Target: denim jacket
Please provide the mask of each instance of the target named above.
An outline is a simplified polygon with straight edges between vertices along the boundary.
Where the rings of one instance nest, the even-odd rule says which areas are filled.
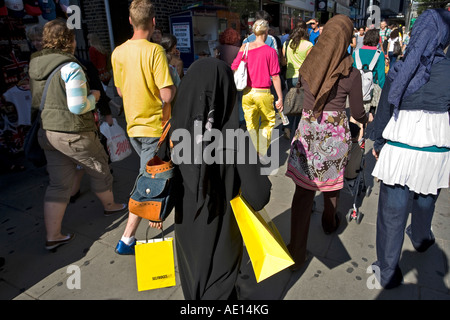
[[[418,90],[401,101],[399,108],[401,110],[422,110],[440,112],[450,111],[450,83],[449,79],[450,69],[450,59],[446,58],[432,67],[429,81]],[[388,97],[391,84],[389,77],[387,76],[379,102],[374,122],[374,127],[369,138],[375,142],[373,147],[376,152],[380,151],[386,142],[382,135],[385,128],[393,114],[395,107],[388,102]]]

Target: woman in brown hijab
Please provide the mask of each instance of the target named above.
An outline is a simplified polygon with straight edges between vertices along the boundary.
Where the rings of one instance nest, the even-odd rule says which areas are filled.
[[[308,55],[299,71],[299,82],[296,86],[304,86],[304,107],[301,119],[292,142],[286,175],[294,181],[296,188],[292,203],[291,214],[291,238],[288,247],[296,263],[290,270],[297,270],[302,266],[308,256],[306,251],[311,212],[316,191],[322,191],[324,199],[324,208],[322,218],[322,226],[325,233],[329,234],[337,230],[339,223],[339,218],[336,211],[339,193],[344,183],[344,171],[351,144],[351,139],[347,115],[345,109],[348,96],[350,107],[350,112],[354,119],[362,124],[372,120],[372,115],[367,116],[363,107],[361,75],[359,71],[352,67],[353,59],[346,51],[352,39],[353,27],[352,22],[347,16],[337,15],[327,22],[316,44]]]

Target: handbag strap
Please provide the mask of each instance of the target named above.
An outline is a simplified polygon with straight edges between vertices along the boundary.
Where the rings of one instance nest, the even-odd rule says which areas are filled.
[[[163,132],[158,142],[158,143],[157,147],[156,152],[160,149],[160,147],[163,143],[164,142],[169,131],[171,126],[170,121],[171,120],[168,120],[163,129]]]
[[[362,70],[362,64],[359,53],[359,49],[356,49],[355,52],[355,61],[357,68],[357,69]]]
[[[243,60],[245,56],[246,58],[248,57],[249,43],[250,42],[247,42],[245,48],[244,47],[244,52],[242,56],[242,58]]]
[[[42,111],[44,107],[46,99],[47,93],[51,80],[53,77],[61,68],[70,63],[71,62],[67,62],[60,65],[54,69],[47,79],[46,82],[41,100],[40,106],[39,110]]]
[[[372,60],[369,66],[369,70],[372,71],[374,70],[374,68],[378,61],[379,55],[381,54],[381,50],[378,49],[374,55]]]

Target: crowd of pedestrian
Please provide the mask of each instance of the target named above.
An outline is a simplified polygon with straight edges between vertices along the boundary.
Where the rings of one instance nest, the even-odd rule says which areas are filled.
[[[337,231],[341,221],[337,208],[352,141],[350,122],[356,122],[361,129],[374,120],[370,139],[374,140],[373,156],[378,160],[372,175],[381,181],[377,226],[377,260],[374,264],[381,272],[379,281],[384,288],[394,288],[402,283],[402,275],[398,263],[405,230],[417,251],[424,251],[435,242],[431,227],[435,203],[442,188],[448,188],[450,171],[449,85],[450,57],[444,53],[450,42],[450,12],[442,10],[426,10],[417,20],[410,34],[382,22],[379,28],[355,28],[348,16],[336,15],[321,27],[318,20],[300,21],[281,38],[270,34],[270,16],[264,11],[258,12],[250,34],[242,40],[236,31],[229,29],[222,33],[215,57],[197,59],[186,71],[176,47],[176,37],[163,34],[156,26],[156,7],[148,0],[132,0],[129,11],[133,36],[114,50],[110,57],[112,70],[107,69],[108,54],[93,34],[89,38],[92,48],[90,52],[100,80],[110,76],[123,103],[127,134],[140,160],[140,173],[144,171],[148,160],[153,157],[165,123],[170,119],[172,131],[183,128],[193,136],[215,129],[223,132],[244,127],[259,158],[255,165],[247,156],[244,162],[182,163],[178,165],[180,176],[180,195],[175,207],[175,235],[181,283],[185,299],[238,299],[235,285],[243,252],[243,242],[229,201],[240,193],[256,211],[261,209],[270,201],[271,183],[260,171],[271,145],[277,112],[283,111],[284,88],[303,88],[304,98],[302,116],[289,118],[290,124],[282,129],[291,143],[286,174],[295,184],[291,208],[289,251],[295,263],[290,269],[294,272],[302,267],[308,258],[307,245],[311,211],[317,190],[323,194],[322,228],[325,235]],[[41,101],[44,86],[49,74],[59,65],[64,65],[51,82],[42,117],[40,144],[45,151],[50,182],[44,200],[44,216],[47,233],[46,246],[49,250],[72,241],[74,235],[61,233],[62,217],[73,193],[75,177],[80,167],[91,177],[91,189],[103,203],[105,215],[129,213],[124,232],[115,249],[118,254],[134,254],[135,233],[142,218],[128,210],[127,204],[115,203],[112,188],[113,177],[109,169],[107,152],[100,142],[93,112],[101,96],[101,87],[94,90],[86,75],[87,69],[74,55],[75,37],[61,19],[45,24],[42,37],[42,49],[33,54],[30,66],[34,117]],[[247,87],[238,93],[232,76],[245,54],[248,72]],[[373,59],[371,97],[363,98],[364,84],[359,64],[370,66]],[[410,194],[413,198],[412,225],[406,227]],[[237,157],[240,150],[230,149],[216,154],[225,160],[228,152]],[[161,229],[163,223],[149,222],[152,227]],[[192,149],[198,141],[192,137]],[[214,144],[210,142],[202,147],[209,148]]]

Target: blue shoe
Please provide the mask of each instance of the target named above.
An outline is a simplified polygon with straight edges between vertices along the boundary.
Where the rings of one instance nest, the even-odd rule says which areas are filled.
[[[124,255],[134,255],[135,253],[135,249],[136,241],[135,239],[131,245],[127,245],[121,240],[120,240],[117,245],[115,249],[115,251],[117,254]]]

